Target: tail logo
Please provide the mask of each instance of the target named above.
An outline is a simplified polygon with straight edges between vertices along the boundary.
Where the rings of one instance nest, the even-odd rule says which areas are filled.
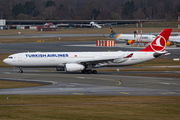
[[[153,50],[156,51],[163,51],[166,46],[166,41],[164,37],[159,35],[150,45]]]
[[[113,28],[111,26],[109,29],[109,34],[112,34],[113,32]]]

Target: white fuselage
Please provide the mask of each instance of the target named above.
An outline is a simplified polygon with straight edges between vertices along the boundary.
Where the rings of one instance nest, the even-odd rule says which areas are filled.
[[[115,61],[104,62],[100,62],[93,67],[116,66],[124,66],[136,64],[151,60],[155,58],[154,55],[153,57],[154,52],[130,52],[132,51],[126,52],[118,51],[116,52],[33,52],[19,53],[11,55],[2,62],[4,62],[12,66],[21,67],[64,67],[65,64],[72,63],[78,63],[84,61],[93,61],[93,60],[113,58],[114,60]],[[129,58],[123,58],[126,56],[132,53],[133,53],[133,56]]]
[[[170,36],[169,39],[170,42],[180,43],[180,36]]]
[[[137,42],[141,42],[142,39],[142,42],[152,42],[155,38],[157,36],[151,35],[142,35],[142,38],[139,34],[139,36],[134,36],[134,34],[120,34],[116,36],[115,39],[116,40],[120,41],[125,40],[126,41],[130,40],[134,40],[135,42],[139,41]],[[169,39],[170,42],[175,42],[180,43],[180,36],[170,36]]]
[[[151,42],[157,37],[153,35],[142,35],[142,38],[141,35],[135,36],[133,35],[135,34],[120,34],[116,36],[115,39],[116,40],[123,41],[121,40],[129,41],[127,40],[132,40],[136,41],[141,42],[142,39],[142,42]]]

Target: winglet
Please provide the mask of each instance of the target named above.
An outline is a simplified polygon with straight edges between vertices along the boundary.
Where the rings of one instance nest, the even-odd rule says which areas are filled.
[[[163,52],[166,46],[166,44],[168,40],[171,33],[172,29],[164,29],[153,41],[152,43],[151,41],[151,44],[147,46],[147,47],[142,50],[139,51],[141,52]]]
[[[129,58],[133,56],[133,53],[130,54],[125,57],[125,58]]]

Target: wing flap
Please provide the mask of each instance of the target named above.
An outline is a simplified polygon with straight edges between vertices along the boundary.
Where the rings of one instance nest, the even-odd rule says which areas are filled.
[[[103,59],[105,58],[101,59],[94,59],[81,61],[78,61],[78,63],[83,64],[95,64],[93,65],[101,63],[105,63],[112,62],[110,63],[114,62],[115,58],[111,58]]]

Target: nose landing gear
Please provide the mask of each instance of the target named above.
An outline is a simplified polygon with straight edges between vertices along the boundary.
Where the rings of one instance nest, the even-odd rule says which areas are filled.
[[[19,73],[23,73],[22,67],[20,67],[20,69]]]

